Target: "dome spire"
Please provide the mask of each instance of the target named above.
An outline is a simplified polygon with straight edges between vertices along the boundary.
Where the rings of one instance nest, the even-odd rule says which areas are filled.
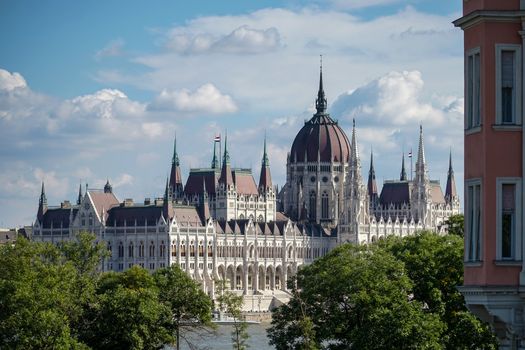
[[[323,87],[322,68],[322,55],[320,55],[320,73],[319,88],[317,97],[316,102],[316,107],[317,113],[325,113],[327,108],[327,101]]]

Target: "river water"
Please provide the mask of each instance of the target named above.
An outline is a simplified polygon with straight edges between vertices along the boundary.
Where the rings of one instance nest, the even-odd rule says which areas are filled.
[[[193,343],[198,346],[198,349],[221,350],[230,350],[233,348],[231,338],[232,326],[222,325],[216,329],[216,335],[210,334],[201,334],[200,337],[193,337]],[[266,329],[271,326],[269,322],[264,322],[260,324],[250,324],[248,327],[248,332],[250,336],[248,341],[249,349],[258,350],[273,350],[274,348],[268,344],[268,339],[266,335]],[[192,350],[182,339],[180,346],[181,350]]]

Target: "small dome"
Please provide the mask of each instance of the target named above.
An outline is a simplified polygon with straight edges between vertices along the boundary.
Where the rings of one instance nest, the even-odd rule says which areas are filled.
[[[306,122],[295,138],[291,149],[290,160],[292,163],[299,162],[318,162],[318,154],[320,157],[320,162],[347,162],[350,154],[350,144],[347,135],[329,115],[324,113],[316,113],[313,118]]]

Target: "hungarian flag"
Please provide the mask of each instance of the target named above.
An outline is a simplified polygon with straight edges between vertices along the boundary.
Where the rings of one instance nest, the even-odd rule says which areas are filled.
[[[408,154],[408,158],[412,158],[412,150],[410,150],[410,152]]]
[[[214,139],[215,142],[220,142],[221,141],[221,137],[220,134],[218,135],[216,135]]]

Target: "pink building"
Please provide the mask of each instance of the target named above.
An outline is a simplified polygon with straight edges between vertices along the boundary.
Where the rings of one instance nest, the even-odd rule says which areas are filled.
[[[477,316],[491,324],[500,341],[500,349],[525,349],[525,266],[523,257],[525,245],[523,237],[523,195],[522,184],[524,143],[522,135],[523,102],[523,50],[525,46],[525,0],[464,0],[462,17],[453,22],[464,30],[465,76],[465,242],[464,286],[460,287],[468,306]]]

